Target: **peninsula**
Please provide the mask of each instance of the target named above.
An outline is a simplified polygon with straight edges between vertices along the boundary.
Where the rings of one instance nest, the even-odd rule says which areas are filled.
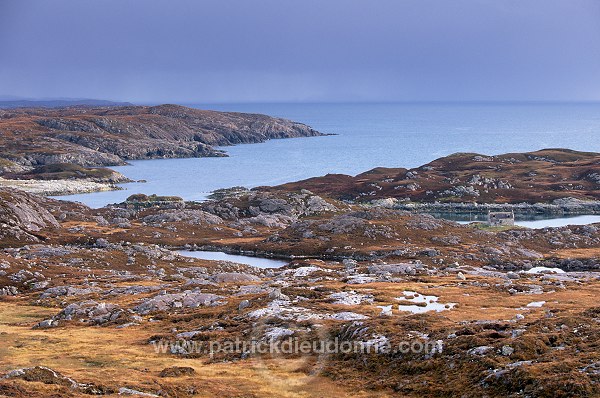
[[[113,189],[115,183],[128,180],[123,176],[118,176],[111,170],[93,168],[127,164],[127,160],[227,156],[225,152],[213,147],[262,142],[271,139],[320,136],[324,135],[304,124],[264,115],[201,110],[175,105],[133,106],[78,106],[58,108],[32,108],[0,109],[0,178],[0,186],[16,186],[33,192],[55,195]],[[31,180],[25,184],[17,180]],[[36,185],[35,180],[46,180]],[[67,182],[57,180],[72,180]]]

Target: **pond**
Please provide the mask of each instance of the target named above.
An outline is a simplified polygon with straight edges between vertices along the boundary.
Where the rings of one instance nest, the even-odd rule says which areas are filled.
[[[521,221],[516,220],[515,224],[523,227],[532,228],[560,227],[570,225],[585,225],[600,222],[600,215],[581,215],[572,217],[554,218],[541,220]]]
[[[241,255],[228,254],[228,253],[212,251],[195,251],[181,250],[176,252],[182,256],[208,260],[227,261],[244,264],[260,268],[279,268],[288,264],[289,262],[285,260],[274,259]]]
[[[527,220],[520,219],[517,217],[515,221],[515,225],[528,228],[538,229],[550,227],[561,227],[571,225],[586,225],[596,223],[600,223],[600,215],[581,215],[577,216],[551,218]],[[453,220],[461,224],[468,224],[473,221]],[[447,218],[446,216],[441,218]]]

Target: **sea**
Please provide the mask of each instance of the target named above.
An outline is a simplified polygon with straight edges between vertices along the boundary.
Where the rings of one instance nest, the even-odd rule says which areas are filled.
[[[57,197],[66,200],[78,201],[95,208],[124,201],[128,196],[137,193],[180,196],[187,200],[204,200],[213,190],[235,186],[255,187],[265,185],[274,185],[334,173],[354,175],[378,167],[416,167],[440,157],[459,152],[479,153],[488,155],[539,150],[545,148],[568,148],[576,150],[600,152],[600,103],[507,103],[302,103],[184,104],[199,109],[256,113],[286,118],[307,124],[330,136],[273,140],[263,143],[223,147],[230,157],[220,158],[169,159],[131,161],[127,166],[111,167],[132,179],[147,181],[123,184],[124,190]]]

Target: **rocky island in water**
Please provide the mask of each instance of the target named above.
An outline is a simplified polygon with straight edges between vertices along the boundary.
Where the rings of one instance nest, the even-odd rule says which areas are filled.
[[[326,390],[331,396],[366,397],[545,397],[598,396],[600,392],[600,305],[600,225],[536,229],[478,224],[461,225],[425,213],[503,210],[528,213],[594,214],[600,210],[600,154],[557,149],[505,155],[456,154],[414,169],[375,169],[356,176],[330,175],[273,187],[225,190],[206,202],[187,202],[177,197],[132,195],[126,202],[97,209],[41,196],[50,192],[4,181],[66,182],[108,184],[126,181],[126,177],[105,168],[134,159],[225,155],[212,147],[321,134],[306,125],[268,116],[200,111],[173,105],[53,109],[21,109],[0,111],[0,187],[0,397],[118,395],[181,397],[321,397]],[[185,253],[202,250],[283,259],[286,264],[278,268],[261,268],[235,262],[201,260]],[[265,352],[253,349],[250,343],[279,347]],[[318,346],[330,342],[330,350]]]

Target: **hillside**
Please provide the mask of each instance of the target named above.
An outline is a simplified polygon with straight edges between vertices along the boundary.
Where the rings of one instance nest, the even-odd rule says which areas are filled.
[[[105,166],[125,164],[127,160],[139,159],[226,156],[222,151],[214,149],[215,145],[221,146],[262,142],[270,139],[315,136],[323,135],[306,125],[284,119],[262,115],[199,110],[175,105],[154,106],[82,107],[59,108],[55,109],[27,108],[0,110],[0,174],[6,171],[15,172],[29,170],[35,166],[59,163],[72,163],[84,166]]]
[[[487,203],[547,203],[568,197],[585,200],[600,200],[600,153],[580,152],[564,149],[546,149],[535,152],[489,156],[478,154],[455,154],[435,160],[427,164],[413,169],[395,168],[377,168],[355,176],[332,174],[274,187],[273,190],[289,190],[306,189],[332,198],[363,202],[389,198],[420,203],[462,203],[466,202]]]

